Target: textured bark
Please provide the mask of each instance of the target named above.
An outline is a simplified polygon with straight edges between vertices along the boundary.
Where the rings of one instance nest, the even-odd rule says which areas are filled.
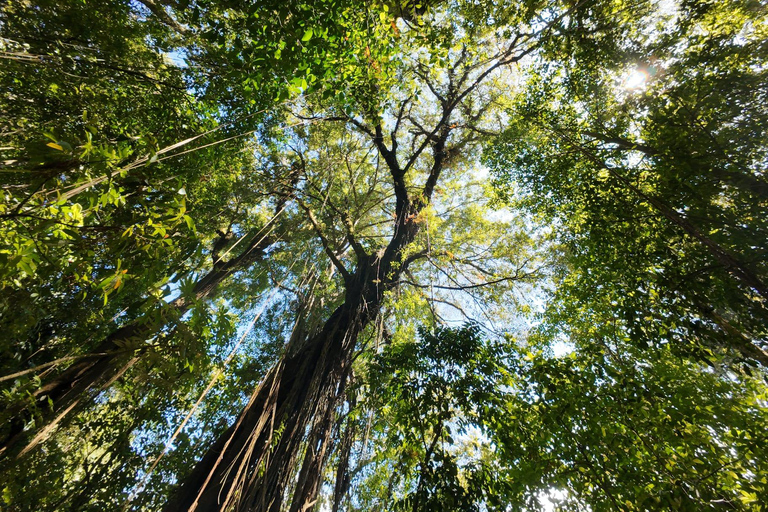
[[[323,415],[316,421],[308,438],[303,462],[290,506],[289,512],[305,512],[313,508],[322,482],[322,471],[326,460],[332,451],[334,442],[332,434],[337,407],[344,392],[346,380],[349,372],[345,372],[335,394],[324,398]]]
[[[279,510],[284,490],[304,434],[304,430],[317,409],[322,395],[339,383],[361,324],[353,319],[349,310],[342,305],[331,317],[320,332],[306,341],[301,348],[288,355],[269,372],[234,425],[223,433],[189,476],[165,510],[195,510],[206,511],[223,510],[231,507],[238,510]]]
[[[348,490],[350,481],[349,468],[349,460],[355,435],[355,422],[350,422],[346,427],[342,439],[338,458],[339,462],[337,468],[334,488],[332,512],[338,512],[341,508],[341,504]],[[354,408],[354,404],[350,404],[350,408]]]

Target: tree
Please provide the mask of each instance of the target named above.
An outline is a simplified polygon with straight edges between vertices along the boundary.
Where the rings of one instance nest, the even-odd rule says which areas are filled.
[[[412,246],[424,231],[435,190],[443,174],[452,168],[449,156],[474,143],[473,132],[481,129],[490,103],[481,96],[483,82],[501,67],[517,62],[538,44],[521,36],[510,40],[499,52],[460,46],[448,54],[444,82],[440,83],[426,71],[426,62],[419,59],[402,70],[403,75],[414,75],[431,94],[426,105],[410,96],[393,98],[394,108],[390,111],[364,111],[358,115],[327,114],[324,121],[341,122],[354,128],[375,151],[367,151],[382,162],[382,172],[388,172],[393,201],[380,202],[376,181],[370,189],[354,192],[355,182],[346,192],[356,199],[348,208],[334,204],[330,189],[323,197],[313,197],[316,191],[323,195],[324,187],[312,183],[306,157],[301,157],[308,182],[296,200],[304,211],[340,281],[341,291],[338,303],[315,332],[294,332],[282,358],[263,380],[234,424],[220,437],[182,485],[175,499],[168,504],[167,510],[186,509],[231,508],[239,510],[279,510],[292,477],[291,469],[298,456],[306,432],[313,444],[329,444],[326,422],[344,389],[359,336],[378,318],[386,294],[396,288],[414,261],[429,256],[429,246],[418,252]],[[294,510],[304,509],[316,500],[327,446],[320,450],[308,450],[289,506]],[[370,226],[391,225],[385,244],[366,235],[364,229],[355,228],[364,220]],[[317,219],[311,200],[327,202],[336,218]],[[351,252],[347,256],[338,247],[340,237]],[[411,150],[400,150],[403,137]],[[375,191],[373,206],[365,206]],[[309,152],[319,151],[307,142]],[[382,120],[392,118],[388,128]],[[320,430],[317,442],[312,438]],[[408,129],[412,136],[402,135]],[[389,219],[386,210],[392,207]],[[351,216],[360,212],[364,217]]]
[[[728,380],[706,366],[674,355],[669,346],[643,351],[633,347],[620,319],[610,318],[609,309],[578,319],[566,333],[574,351],[556,358],[539,344],[554,334],[565,335],[558,329],[541,329],[534,338],[537,343],[483,339],[476,327],[422,333],[420,339],[389,345],[374,361],[365,380],[365,401],[354,412],[360,419],[370,418],[369,435],[356,441],[353,451],[357,464],[348,474],[348,510],[483,510],[540,510],[546,502],[560,510],[600,510],[717,509],[754,510],[765,490],[765,476],[763,381],[732,375]]]
[[[126,5],[117,2],[92,11],[75,5],[37,5],[37,16],[30,16],[30,6],[16,4],[3,9],[9,65],[3,69],[4,117],[15,124],[4,127],[4,149],[10,159],[3,161],[5,199],[2,216],[4,248],[2,256],[4,375],[38,364],[51,371],[49,363],[64,358],[64,364],[92,350],[89,336],[109,330],[110,318],[135,317],[143,302],[149,309],[162,298],[161,288],[170,279],[165,270],[177,268],[196,251],[197,235],[187,211],[186,197],[196,195],[195,179],[201,175],[199,161],[187,157],[173,165],[160,165],[143,156],[130,161],[134,153],[157,152],[167,140],[177,141],[212,126],[205,106],[192,104],[179,69],[167,64],[160,53],[145,44],[146,39],[162,40],[165,34],[157,27],[135,21]],[[17,403],[29,388],[24,382],[8,399],[10,413],[17,409]],[[209,167],[220,167],[219,153],[206,152]],[[9,431],[18,431],[21,425],[17,418]],[[135,106],[135,96],[147,98]],[[201,202],[194,206],[212,207]]]
[[[251,110],[231,112],[232,119],[218,126],[207,108],[206,95],[213,94],[193,71],[186,82],[183,70],[166,62],[169,48],[179,53],[189,39],[195,42],[189,61],[208,61],[208,69],[233,64],[232,48],[219,39],[233,29],[245,36],[241,25],[243,14],[230,6],[207,2],[197,5],[187,28],[152,1],[143,3],[162,23],[158,26],[152,17],[139,21],[128,2],[115,2],[96,12],[75,4],[63,10],[48,4],[39,5],[40,14],[31,16],[27,7],[9,7],[5,12],[12,37],[14,72],[27,80],[8,79],[10,97],[19,100],[31,92],[44,96],[25,100],[39,105],[49,101],[49,96],[71,98],[73,103],[59,102],[53,116],[68,118],[70,125],[47,134],[50,141],[41,154],[23,146],[54,122],[47,112],[25,122],[24,130],[9,131],[15,138],[9,148],[20,156],[5,163],[16,172],[34,173],[33,183],[20,182],[3,218],[6,222],[5,238],[14,250],[7,252],[8,283],[18,291],[6,302],[13,334],[9,347],[17,361],[33,353],[39,361],[52,332],[58,349],[32,369],[7,372],[15,378],[73,363],[63,371],[49,376],[23,399],[30,386],[16,386],[7,417],[14,419],[1,449],[25,453],[41,439],[34,431],[50,432],[76,404],[127,369],[160,331],[173,331],[175,322],[194,304],[211,296],[222,280],[237,270],[248,270],[275,238],[256,238],[267,219],[232,218],[228,226],[198,224],[191,237],[182,235],[181,226],[194,231],[195,220],[187,214],[186,197],[196,200],[191,206],[200,220],[213,212],[220,216],[228,209],[226,188],[243,169],[255,164],[238,152],[244,147],[237,139],[261,129],[264,116]],[[280,3],[271,15],[289,16],[291,10],[303,11],[306,16],[293,18],[299,25],[282,26],[279,33],[263,36],[261,53],[249,54],[248,77],[236,73],[224,78],[231,93],[252,109],[270,105],[273,96],[309,87],[283,84],[299,67],[311,77],[319,54],[333,54],[339,64],[355,44],[313,24],[317,11],[307,11],[306,6]],[[198,241],[209,241],[213,268],[167,307],[160,289],[171,280],[178,282],[190,268],[200,267],[204,256]],[[81,294],[92,301],[112,299],[92,323],[67,315],[66,320],[54,321],[55,315],[40,314],[40,302],[49,299],[48,311],[66,311],[65,301],[79,303]],[[144,102],[151,123],[119,102],[129,102],[138,89],[160,103]],[[52,301],[49,293],[31,289],[29,281],[37,278],[48,287],[57,276],[70,289]],[[112,28],[103,32],[72,22],[80,16],[103,18]],[[218,257],[236,231],[239,256],[223,262]],[[246,132],[205,144],[214,134],[235,129]],[[280,213],[285,203],[278,186],[270,188]],[[241,196],[238,200],[255,201],[264,183],[248,183],[256,197]],[[255,96],[247,81],[256,79],[259,70],[263,88]],[[95,97],[84,106],[79,92],[89,86]],[[22,114],[13,110],[24,101],[9,103],[9,115],[23,121]],[[13,303],[25,305],[37,303],[33,311],[13,311]],[[286,54],[278,68],[270,58],[284,49]],[[191,85],[202,90],[197,101],[185,89]],[[300,34],[296,44],[286,49],[283,39]],[[34,401],[47,400],[50,406],[36,412]],[[109,317],[124,320],[104,332]],[[66,78],[57,84],[46,73],[61,74]],[[92,251],[94,245],[103,250],[103,262]],[[21,429],[34,417],[36,428]],[[200,351],[187,342],[182,351]],[[44,62],[42,76],[32,66]],[[219,93],[215,109],[225,108]],[[344,30],[345,24],[332,24],[333,30]],[[218,187],[218,196],[203,190]],[[41,329],[46,335],[31,343]],[[134,153],[150,153],[129,161]],[[123,63],[114,62],[115,55],[122,55]],[[328,37],[337,43],[323,46]]]
[[[515,179],[531,200],[531,209],[564,222],[570,262],[564,301],[587,301],[602,294],[602,286],[611,289],[618,307],[629,320],[641,345],[661,335],[684,351],[698,352],[704,358],[709,351],[727,348],[744,361],[766,365],[768,358],[761,344],[765,325],[764,216],[758,213],[764,203],[762,169],[765,120],[761,85],[766,80],[758,62],[765,61],[762,32],[756,29],[766,12],[738,2],[726,7],[694,3],[683,6],[663,33],[637,34],[631,59],[588,74],[579,67],[552,64],[531,75],[531,93],[519,105],[503,141],[488,152],[488,161],[504,180]],[[630,71],[647,77],[647,84],[633,91],[616,83]]]

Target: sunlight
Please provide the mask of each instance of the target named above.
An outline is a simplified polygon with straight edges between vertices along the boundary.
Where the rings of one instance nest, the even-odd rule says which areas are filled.
[[[635,69],[630,72],[624,79],[623,83],[623,87],[627,90],[636,90],[645,88],[648,76],[648,74],[646,71],[639,69]]]

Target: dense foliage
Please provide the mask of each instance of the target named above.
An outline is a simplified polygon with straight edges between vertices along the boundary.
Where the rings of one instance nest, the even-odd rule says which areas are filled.
[[[759,0],[612,0],[430,1],[22,0],[0,5],[0,485],[3,511],[354,510],[763,510],[768,488],[768,307],[768,177],[768,4]]]

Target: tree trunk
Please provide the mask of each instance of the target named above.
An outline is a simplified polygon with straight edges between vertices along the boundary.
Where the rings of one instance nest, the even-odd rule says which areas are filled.
[[[320,424],[334,401],[328,398],[336,395],[343,384],[350,366],[357,338],[363,329],[378,316],[385,292],[396,285],[409,263],[393,264],[402,261],[403,249],[415,238],[420,226],[414,221],[416,209],[408,205],[398,219],[394,235],[387,249],[376,255],[360,255],[356,271],[346,279],[345,301],[330,316],[318,332],[305,337],[292,339],[279,363],[269,371],[234,424],[219,437],[185,480],[165,508],[164,512],[195,511],[279,512],[302,445],[314,421]],[[307,462],[308,467],[304,474],[305,479],[292,494],[292,502],[300,507],[313,503],[318,492],[325,452],[316,460]],[[311,440],[319,450],[327,450],[328,431],[321,429],[325,437]]]
[[[339,461],[336,475],[334,488],[332,512],[339,512],[341,508],[341,504],[348,490],[350,481],[349,468],[349,461],[355,434],[355,423],[350,419],[345,429],[341,443],[338,459]],[[350,408],[354,410],[354,403],[350,403]]]
[[[722,167],[701,165],[691,154],[684,157],[691,167],[697,171],[700,176],[710,175],[720,182],[736,188],[752,195],[762,201],[768,200],[768,183],[748,172],[732,171]],[[582,131],[583,134],[603,142],[613,144],[624,150],[633,150],[638,151],[650,157],[671,158],[672,154],[667,154],[645,144],[633,142],[625,138],[612,136],[602,133],[591,131]]]
[[[93,352],[104,356],[80,360],[58,375],[50,379],[32,394],[36,400],[48,400],[52,406],[43,410],[33,429],[23,430],[24,423],[31,417],[31,412],[23,407],[6,412],[3,416],[12,422],[11,430],[0,443],[0,460],[13,456],[22,457],[50,435],[64,420],[89,401],[92,395],[110,386],[135,364],[146,351],[144,346],[131,351],[123,347],[139,340],[146,340],[169,324],[171,320],[181,318],[191,307],[192,303],[181,296],[167,305],[168,311],[158,323],[139,318],[112,332]],[[276,241],[274,237],[256,235],[238,257],[225,262],[215,261],[214,268],[198,280],[193,289],[196,300],[203,300],[212,296],[224,280],[235,272],[247,268],[265,256],[265,251]]]
[[[630,190],[639,197],[645,200],[668,220],[679,227],[686,233],[698,241],[709,251],[710,255],[734,277],[747,287],[755,291],[765,299],[768,299],[768,287],[754,271],[745,263],[708,237],[689,221],[660,199],[642,192],[614,169],[604,165],[610,174],[618,179]]]
[[[693,299],[696,306],[703,316],[716,324],[729,339],[728,346],[740,354],[746,359],[755,361],[764,367],[768,369],[768,353],[753,343],[753,341],[716,311],[713,307],[697,299]]]
[[[304,458],[289,511],[294,512],[306,512],[312,509],[316,503],[316,498],[322,482],[322,471],[327,458],[333,450],[333,437],[332,433],[334,425],[333,419],[336,415],[336,409],[344,392],[344,385],[348,377],[348,373],[344,375],[335,395],[322,399],[328,402],[324,409],[322,418],[315,422],[307,443]]]
[[[288,347],[288,352],[276,366],[270,370],[238,418],[235,424],[222,434],[186,479],[173,499],[166,506],[165,511],[259,510],[264,511],[278,510],[308,425],[327,399],[340,385],[349,365],[357,336],[367,322],[365,313],[344,303],[336,310],[318,333],[304,340],[296,347]]]

